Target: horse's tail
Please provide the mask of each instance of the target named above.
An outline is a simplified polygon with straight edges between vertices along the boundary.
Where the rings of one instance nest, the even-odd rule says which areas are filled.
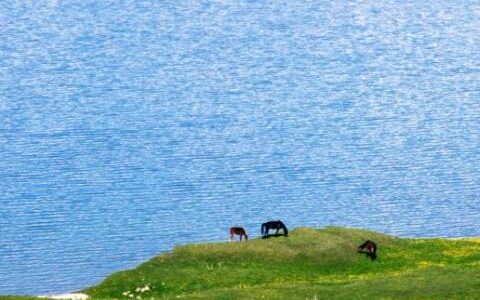
[[[248,237],[247,232],[245,229],[244,232],[243,232],[246,240],[248,240]]]
[[[266,231],[266,223],[263,223],[261,226],[261,235],[263,236]]]

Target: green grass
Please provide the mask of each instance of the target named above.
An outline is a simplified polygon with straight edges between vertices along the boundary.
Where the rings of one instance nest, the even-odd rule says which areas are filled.
[[[281,237],[264,240],[251,240],[246,243],[216,243],[188,245],[175,248],[171,253],[158,256],[134,269],[113,274],[98,285],[84,290],[94,299],[159,299],[480,299],[480,239],[447,240],[443,239],[401,239],[365,230],[330,227],[318,230],[305,228],[293,230],[288,238]],[[367,239],[374,240],[378,246],[378,259],[373,262],[356,252],[356,247]]]
[[[3,300],[38,300],[38,298],[25,296],[0,296],[0,299]]]

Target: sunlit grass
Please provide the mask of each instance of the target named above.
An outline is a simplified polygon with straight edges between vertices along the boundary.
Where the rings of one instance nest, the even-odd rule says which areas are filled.
[[[449,240],[445,239],[402,239],[364,230],[329,227],[321,230],[302,228],[292,231],[288,238],[281,237],[264,240],[258,239],[243,243],[216,243],[188,245],[175,248],[171,253],[158,256],[132,270],[115,273],[98,285],[85,291],[92,297],[98,299],[324,299],[478,299],[480,292],[480,239]],[[356,253],[356,247],[367,239],[374,240],[378,245],[378,259],[372,262],[364,255]]]

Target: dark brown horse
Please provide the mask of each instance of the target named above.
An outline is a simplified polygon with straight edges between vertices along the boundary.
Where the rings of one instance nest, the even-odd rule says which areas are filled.
[[[275,236],[278,236],[278,233],[281,228],[283,232],[283,234],[286,238],[288,235],[288,230],[284,223],[282,221],[278,220],[276,221],[270,221],[262,224],[261,226],[261,230],[262,238],[267,238],[271,236],[268,233],[270,229],[272,229],[276,230]]]
[[[377,247],[376,243],[370,240],[368,240],[358,247],[357,251],[360,253],[366,253],[367,257],[370,257],[372,261],[376,259],[377,257],[376,253]]]
[[[239,235],[240,237],[240,241],[242,241],[242,237],[245,237],[245,242],[246,240],[247,242],[248,238],[246,231],[243,227],[231,227],[230,230],[230,241],[233,241],[234,235]]]

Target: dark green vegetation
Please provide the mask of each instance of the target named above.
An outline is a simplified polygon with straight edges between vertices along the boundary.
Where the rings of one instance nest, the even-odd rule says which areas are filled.
[[[400,239],[369,231],[330,227],[319,230],[303,228],[293,230],[288,238],[281,237],[264,240],[251,240],[246,243],[221,243],[199,244],[178,247],[171,253],[158,256],[134,269],[115,273],[98,285],[84,290],[95,299],[283,299],[480,299],[480,239],[447,240],[443,239]],[[363,255],[356,253],[356,247],[367,239],[373,239],[378,245],[378,259],[372,262]]]

